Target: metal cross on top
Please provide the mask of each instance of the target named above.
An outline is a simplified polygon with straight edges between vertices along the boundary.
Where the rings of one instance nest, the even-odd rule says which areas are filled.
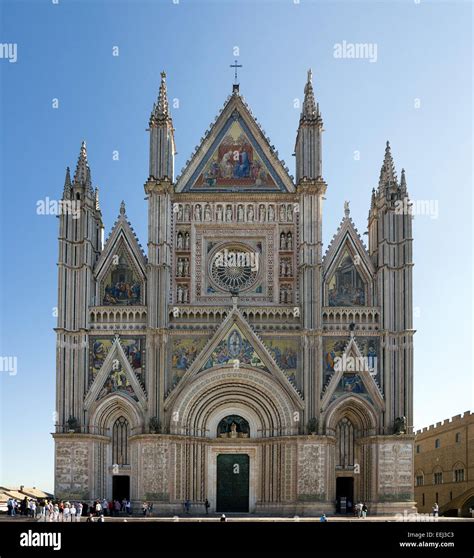
[[[229,66],[232,68],[234,68],[235,72],[234,73],[234,83],[237,84],[238,84],[238,81],[237,68],[241,68],[244,67],[240,64],[237,64],[237,60],[235,60],[234,64]]]

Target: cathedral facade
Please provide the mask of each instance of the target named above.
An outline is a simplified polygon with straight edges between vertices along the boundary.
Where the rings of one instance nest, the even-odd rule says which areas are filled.
[[[322,250],[323,202],[327,190],[322,171],[322,120],[309,71],[295,144],[296,176],[291,177],[236,86],[178,178],[174,178],[175,138],[164,73],[149,123],[149,173],[144,187],[148,206],[148,249],[143,251],[128,220],[124,203],[105,244],[97,189],[93,188],[84,142],[73,178],[67,170],[63,196],[64,207],[78,205],[77,215],[64,210],[59,220],[57,359],[57,422],[55,434],[55,497],[72,499],[129,498],[136,504],[148,500],[162,514],[181,512],[184,500],[200,513],[207,498],[213,511],[288,515],[348,512],[356,501],[366,502],[371,513],[390,513],[413,508],[413,436],[411,432],[413,385],[412,262],[412,215],[396,210],[408,196],[404,170],[398,181],[388,142],[377,188],[369,194],[368,249],[354,226],[347,201],[339,228],[326,250]]]

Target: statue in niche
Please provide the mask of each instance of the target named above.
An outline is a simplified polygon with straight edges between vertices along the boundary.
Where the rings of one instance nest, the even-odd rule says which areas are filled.
[[[288,205],[287,210],[287,219],[289,222],[293,221],[293,207],[292,205]]]
[[[250,433],[250,429],[249,424],[243,417],[236,415],[231,415],[222,419],[219,424],[217,428],[217,433],[218,437],[223,438],[248,438]]]
[[[273,221],[274,219],[274,210],[273,205],[269,205],[268,208],[268,221]]]
[[[259,220],[260,222],[264,222],[265,220],[265,207],[262,203],[259,207]]]
[[[188,303],[189,301],[189,291],[187,286],[184,286],[183,289],[183,303]]]
[[[285,221],[286,219],[286,214],[285,207],[286,206],[282,205],[280,207],[280,221]]]
[[[177,276],[181,277],[183,276],[184,266],[182,258],[178,259],[177,268]]]
[[[287,236],[287,240],[286,247],[289,251],[290,250],[292,249],[292,236],[291,232],[288,232]]]
[[[183,220],[183,208],[181,204],[179,204],[178,207],[178,220],[181,221]]]
[[[187,204],[186,203],[184,210],[184,219],[185,221],[189,221],[190,219],[190,206]]]
[[[216,218],[218,222],[222,222],[223,218],[223,211],[222,206],[218,205],[216,209]]]
[[[230,205],[228,205],[226,209],[226,221],[231,222],[232,220],[232,209]]]
[[[189,250],[190,248],[190,236],[189,232],[187,232],[185,233],[184,246],[186,250]]]
[[[195,217],[197,221],[201,221],[202,214],[201,213],[201,206],[198,204],[195,209]]]
[[[182,249],[183,247],[183,236],[181,232],[179,232],[177,236],[177,247],[178,249]]]
[[[252,205],[248,206],[247,219],[249,222],[253,222],[254,218],[254,210]]]
[[[283,231],[280,235],[280,250],[285,250],[286,248],[286,236],[284,232]]]
[[[183,301],[183,291],[180,285],[179,287],[178,285],[177,290],[177,299],[178,303],[182,303]]]
[[[187,258],[184,262],[184,275],[185,277],[189,277],[189,261]]]
[[[211,209],[209,204],[208,203],[205,207],[205,210],[204,215],[205,221],[211,221],[212,218],[211,213]]]
[[[238,221],[244,221],[244,212],[243,207],[244,206],[240,205],[238,207]]]

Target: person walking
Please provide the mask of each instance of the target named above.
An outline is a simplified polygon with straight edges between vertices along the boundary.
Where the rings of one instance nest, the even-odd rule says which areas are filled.
[[[64,507],[63,512],[63,521],[65,522],[69,522],[71,518],[71,513],[69,502],[67,502]]]
[[[320,522],[327,522],[327,518],[325,514],[323,513],[320,518]]]
[[[147,502],[143,502],[142,507],[142,512],[144,517],[146,517],[148,510],[148,506]]]
[[[11,497],[7,500],[7,504],[8,516],[13,516],[13,500]]]
[[[191,506],[189,498],[188,500],[187,498],[184,505],[186,514],[189,514],[190,512],[190,506]]]
[[[30,513],[31,517],[35,518],[36,520],[36,501],[33,499],[31,499],[29,505]]]
[[[70,507],[70,518],[71,522],[75,522],[76,521],[76,517],[77,511],[74,503],[72,503]]]
[[[109,507],[109,503],[108,503],[107,499],[104,498],[102,502],[102,507],[104,516],[106,516],[108,512]]]
[[[125,511],[126,509],[126,513],[129,517],[131,514],[131,504],[130,500],[127,499],[126,502]]]
[[[102,514],[102,506],[99,500],[97,500],[95,506],[95,510],[97,518],[98,517]]]
[[[207,498],[206,497],[205,503],[205,507],[206,515],[208,515],[210,506],[210,504]]]
[[[365,503],[362,506],[362,517],[365,519],[367,516],[368,509]]]
[[[76,522],[80,522],[83,509],[83,506],[81,502],[80,502],[76,504]]]
[[[434,517],[438,517],[439,513],[439,506],[437,502],[436,502],[433,507],[433,513]]]
[[[226,514],[222,514],[220,520],[220,522],[226,522],[227,520],[226,516],[224,515]]]
[[[120,500],[115,500],[114,503],[115,515],[118,517],[120,515],[121,505],[119,501]]]

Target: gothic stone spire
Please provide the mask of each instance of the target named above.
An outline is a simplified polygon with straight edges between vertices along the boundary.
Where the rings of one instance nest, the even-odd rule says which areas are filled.
[[[91,175],[87,157],[86,141],[82,142],[74,177],[74,186],[80,186],[85,188],[92,193]]]
[[[386,144],[384,159],[381,169],[379,181],[379,190],[382,190],[384,188],[396,187],[398,186],[395,168],[391,152],[389,140]]]
[[[72,186],[71,181],[70,170],[69,165],[66,170],[65,182],[64,183],[63,198],[65,199],[70,197],[71,190]]]
[[[169,104],[167,94],[166,78],[166,74],[163,70],[160,75],[161,75],[161,81],[157,100],[154,105],[152,114],[150,119],[157,121],[165,121],[170,119]]]
[[[321,119],[319,111],[319,104],[316,103],[313,89],[312,80],[312,71],[313,70],[309,69],[307,75],[307,81],[304,90],[304,99],[303,106],[300,119],[300,123],[305,122],[313,122]]]

